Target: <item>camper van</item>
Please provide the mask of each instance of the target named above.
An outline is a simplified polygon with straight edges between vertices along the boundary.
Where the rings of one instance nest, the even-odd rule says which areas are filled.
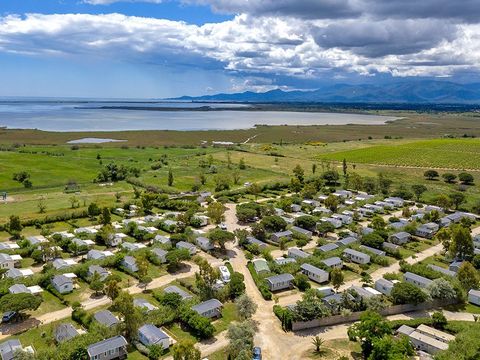
[[[219,269],[222,281],[226,283],[228,283],[230,280],[230,273],[227,267],[225,266],[219,266]]]

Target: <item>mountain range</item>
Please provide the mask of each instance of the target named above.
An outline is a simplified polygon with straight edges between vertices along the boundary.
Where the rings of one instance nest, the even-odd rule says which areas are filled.
[[[369,84],[352,85],[346,84],[336,84],[322,87],[318,89],[305,91],[300,90],[286,91],[278,89],[260,93],[249,91],[238,93],[223,93],[212,95],[194,96],[184,96],[168,100],[218,102],[241,102],[264,103],[293,102],[353,103],[398,103],[421,104],[480,104],[480,83],[461,84],[447,81],[427,80],[417,80],[419,81],[390,83],[377,85]]]

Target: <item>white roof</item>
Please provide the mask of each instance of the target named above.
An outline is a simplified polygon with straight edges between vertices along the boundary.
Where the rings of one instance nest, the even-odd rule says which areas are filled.
[[[63,275],[68,278],[73,279],[71,278],[76,278],[77,276],[73,273],[64,273]]]
[[[30,276],[34,274],[32,270],[30,269],[19,269],[19,270],[22,274],[24,276]]]
[[[12,260],[16,261],[21,260],[22,260],[22,257],[20,255],[14,254],[10,256]]]
[[[36,285],[32,286],[26,288],[30,291],[31,294],[37,294],[43,292],[43,290],[40,286]]]

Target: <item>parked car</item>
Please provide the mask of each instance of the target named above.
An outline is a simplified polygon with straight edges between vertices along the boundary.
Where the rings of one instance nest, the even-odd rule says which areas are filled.
[[[2,323],[8,322],[12,320],[17,314],[15,311],[8,311],[4,313],[3,314],[2,319]]]
[[[227,229],[227,225],[225,223],[221,223],[219,226],[221,230],[222,230],[226,231]]]
[[[222,281],[226,283],[230,282],[230,273],[227,267],[225,266],[219,266],[219,269]]]
[[[253,356],[252,360],[262,360],[262,355],[261,348],[259,347],[254,347],[253,350]]]

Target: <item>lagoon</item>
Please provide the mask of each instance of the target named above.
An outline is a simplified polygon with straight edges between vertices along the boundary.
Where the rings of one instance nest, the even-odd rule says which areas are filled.
[[[146,130],[230,130],[251,128],[258,124],[265,125],[343,125],[350,124],[379,125],[398,119],[394,117],[358,114],[307,112],[232,110],[228,108],[249,107],[244,104],[207,103],[179,103],[146,101],[142,102],[95,101],[89,100],[75,101],[63,100],[49,101],[37,100],[0,100],[0,127],[64,132],[79,131],[113,131]],[[206,107],[228,109],[220,111],[189,111],[191,108]],[[182,108],[182,111],[169,111],[161,110],[161,108]],[[137,108],[156,108],[162,111],[152,110],[140,110]],[[133,107],[136,109],[127,109],[122,107]]]

